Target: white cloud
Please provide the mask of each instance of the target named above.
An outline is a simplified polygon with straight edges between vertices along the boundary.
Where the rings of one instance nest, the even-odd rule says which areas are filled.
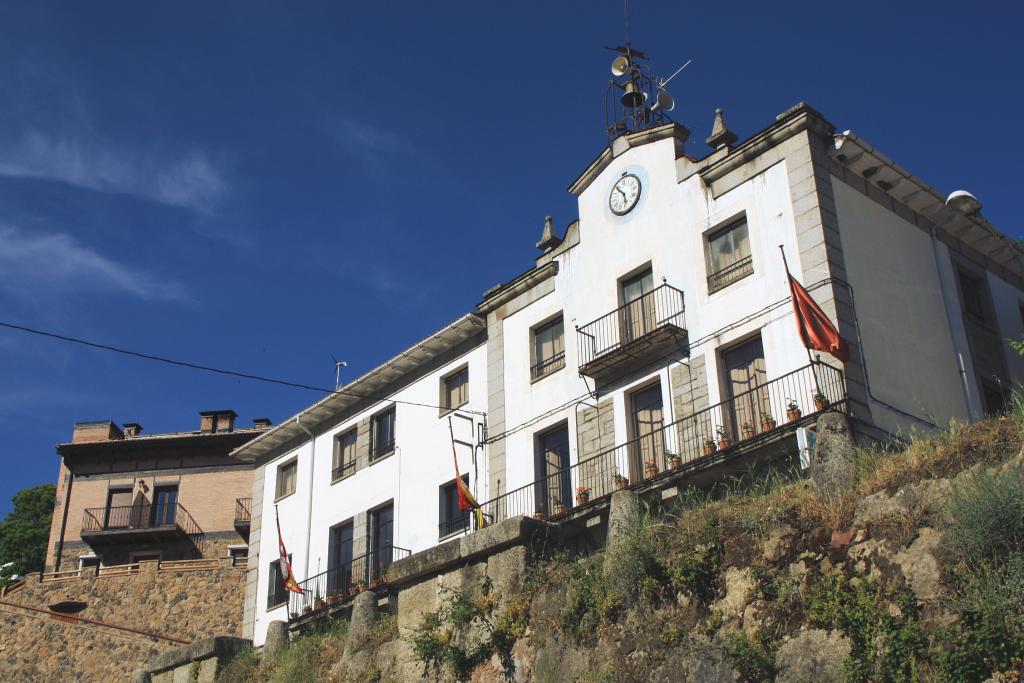
[[[137,155],[120,153],[110,148],[88,143],[80,139],[52,137],[32,130],[6,153],[0,154],[0,176],[31,178],[63,182],[76,186],[109,193],[123,193],[170,205],[208,212],[225,190],[225,181],[203,152],[195,151],[169,162],[157,161]]]
[[[62,293],[92,289],[117,292],[148,301],[188,301],[186,289],[181,283],[171,280],[164,280],[146,272],[119,263],[90,247],[81,244],[72,236],[65,233],[27,233],[14,227],[0,225],[0,289],[16,294],[36,296],[39,292]]]
[[[389,129],[348,119],[336,119],[329,125],[329,132],[336,141],[344,147],[357,152],[374,155],[383,154],[411,154],[415,153],[415,147],[408,139]]]

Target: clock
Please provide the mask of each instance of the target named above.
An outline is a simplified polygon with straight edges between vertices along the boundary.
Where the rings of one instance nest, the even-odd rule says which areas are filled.
[[[639,199],[641,191],[641,184],[639,179],[636,175],[630,174],[624,174],[614,185],[609,196],[609,207],[614,214],[619,216],[624,215],[631,211],[635,206]]]

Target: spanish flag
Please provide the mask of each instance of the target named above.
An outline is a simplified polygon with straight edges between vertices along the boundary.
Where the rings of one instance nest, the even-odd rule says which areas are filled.
[[[453,462],[456,475],[455,479],[458,496],[460,510],[474,511],[478,529],[486,527],[487,523],[481,507],[463,480],[459,471],[456,454],[454,438],[451,420],[449,416],[449,425],[452,444]]]
[[[286,548],[282,537],[278,513],[276,505],[275,506],[275,516],[279,540],[280,565],[282,570],[282,578],[285,590],[301,594],[302,590],[299,586],[295,578]]]

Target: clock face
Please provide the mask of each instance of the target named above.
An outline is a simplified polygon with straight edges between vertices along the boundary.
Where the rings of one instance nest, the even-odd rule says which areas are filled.
[[[623,176],[617,181],[613,187],[609,197],[609,206],[612,212],[617,215],[624,215],[633,209],[639,199],[641,190],[641,186],[639,178],[631,173]]]

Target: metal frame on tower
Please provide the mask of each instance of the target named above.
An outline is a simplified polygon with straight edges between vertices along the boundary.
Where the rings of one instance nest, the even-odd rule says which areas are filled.
[[[623,135],[674,122],[666,113],[674,108],[674,101],[664,88],[664,83],[656,79],[652,73],[644,52],[635,49],[627,42],[626,46],[617,46],[610,49],[620,54],[613,62],[611,69],[613,77],[607,87],[605,104],[606,126],[609,142]]]

